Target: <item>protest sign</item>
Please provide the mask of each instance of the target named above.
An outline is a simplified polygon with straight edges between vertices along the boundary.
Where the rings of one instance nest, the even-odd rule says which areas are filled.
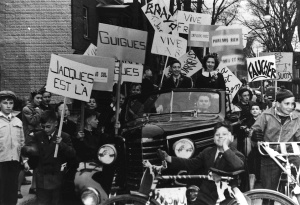
[[[178,187],[174,188],[162,188],[156,189],[156,192],[158,196],[159,197],[155,197],[157,202],[162,205],[168,204],[169,205],[187,204],[186,193],[186,187]]]
[[[105,24],[99,23],[98,37],[97,50],[97,56],[100,56],[114,58],[120,60],[130,61],[144,64],[145,58],[147,39],[147,32],[133,29],[126,28]]]
[[[179,58],[178,59],[181,63],[181,72],[182,74],[187,76],[190,77],[203,67],[201,63],[197,57],[193,50],[191,50],[186,53],[186,54]]]
[[[221,58],[222,63],[227,66],[240,65],[244,65],[245,63],[245,58],[243,54],[232,54],[228,55],[223,55]]]
[[[293,68],[292,70],[293,62],[293,53],[291,52],[268,52],[266,53],[261,53],[259,54],[260,56],[275,55],[276,63],[276,72],[277,76],[276,80],[279,81],[291,82],[293,78]]]
[[[276,66],[275,55],[271,55],[273,56],[267,56],[252,58],[247,58],[247,66],[248,78],[248,82],[258,81],[263,80],[275,80],[276,78]]]
[[[242,85],[241,81],[231,72],[227,66],[222,63],[220,63],[217,69],[217,72],[222,74],[224,78],[226,87],[226,91],[231,95],[230,98],[231,101],[241,87]]]
[[[156,32],[160,32],[169,33],[176,29],[177,25],[175,22],[175,20],[171,14],[168,8],[163,0],[153,0],[149,2],[144,6],[142,8],[143,11]]]
[[[222,30],[210,31],[209,42],[209,46],[210,52],[216,52],[224,50],[233,49],[243,49],[243,42],[242,33],[242,29],[226,29]]]
[[[98,56],[74,55],[76,54],[62,54],[64,55],[59,55],[70,60],[90,66],[94,67],[95,73],[93,88],[93,90],[110,91],[112,91],[114,75],[115,59],[111,58],[107,58]]]
[[[190,24],[189,26],[188,45],[188,46],[199,47],[209,47],[209,40],[210,32],[215,30],[220,26],[216,25],[206,25]]]
[[[91,43],[83,55],[94,56],[96,56],[97,51],[97,47],[93,44]]]
[[[186,53],[187,45],[187,40],[186,40],[183,38],[176,36],[168,34],[157,32],[155,32],[155,33],[152,46],[151,53],[161,55],[167,56],[175,58],[179,58],[180,57]]]
[[[95,73],[95,68],[87,65],[70,60],[57,55],[52,54],[51,57],[48,75],[47,82],[46,90],[52,93],[88,102],[90,98],[91,93],[94,81]]]
[[[178,33],[188,34],[189,32],[189,25],[191,24],[206,25],[210,25],[211,23],[211,15],[209,14],[198,13],[183,11],[178,10],[177,23],[177,27]]]
[[[125,62],[122,63],[122,82],[129,82],[140,83],[142,82],[143,70],[143,65],[141,64],[134,63],[125,61]],[[119,69],[119,61],[116,61],[115,65],[114,76],[114,81],[118,81]]]

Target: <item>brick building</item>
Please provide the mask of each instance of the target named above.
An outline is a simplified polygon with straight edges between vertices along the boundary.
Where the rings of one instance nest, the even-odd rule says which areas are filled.
[[[47,77],[51,53],[61,54],[62,53],[73,53],[72,44],[71,15],[71,0],[53,0],[49,1],[41,0],[2,0],[0,3],[0,66],[0,90],[9,89],[15,92],[20,97],[27,97],[31,89],[39,89],[45,84]]]

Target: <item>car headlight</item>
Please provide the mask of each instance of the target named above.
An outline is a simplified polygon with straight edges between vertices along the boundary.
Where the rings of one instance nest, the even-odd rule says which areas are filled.
[[[102,146],[101,146],[98,151],[98,157],[99,161],[105,164],[110,164],[114,162],[117,157],[117,152],[114,146],[110,144],[106,144]]]
[[[91,187],[86,188],[82,193],[81,196],[82,203],[85,205],[96,205],[100,204],[101,201],[99,192],[93,188]]]
[[[185,139],[187,138],[177,141],[173,146],[173,149],[175,153],[176,156],[182,158],[186,158],[186,159],[190,158],[193,154],[195,149],[194,146],[193,142],[189,139]]]

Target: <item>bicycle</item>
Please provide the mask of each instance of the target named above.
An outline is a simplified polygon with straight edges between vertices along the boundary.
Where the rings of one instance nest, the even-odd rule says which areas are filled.
[[[219,199],[217,201],[216,205],[219,205],[225,198],[224,193],[226,187],[233,198],[227,205],[240,205],[261,204],[263,200],[275,201],[277,204],[288,205],[295,205],[295,203],[288,197],[281,193],[271,190],[260,189],[254,190],[249,191],[243,194],[237,187],[233,188],[229,185],[229,181],[236,179],[238,175],[244,171],[238,171],[230,173],[219,170],[212,168],[209,170],[212,172],[207,175],[161,175],[161,170],[165,168],[166,163],[163,163],[163,166],[153,166],[148,162],[144,162],[146,169],[141,183],[141,187],[145,185],[146,181],[144,178],[149,176],[153,177],[150,186],[150,191],[146,194],[142,192],[131,192],[130,194],[126,194],[112,197],[100,204],[103,205],[134,205],[162,205],[155,198],[155,192],[157,184],[160,180],[169,179],[193,179],[198,178],[209,180],[215,180],[212,173],[216,174],[220,176],[220,181],[216,182],[218,190]],[[180,202],[182,204],[188,204]]]
[[[274,161],[282,170],[283,171],[280,177],[279,182],[277,189],[277,191],[284,193],[286,195],[292,199],[293,199],[296,204],[299,204],[295,196],[295,194],[300,194],[300,186],[299,182],[300,170],[294,165],[290,163],[289,156],[300,156],[300,148],[299,150],[300,143],[298,142],[258,142],[258,144],[259,152],[263,155],[269,155]],[[297,174],[296,179],[292,174],[292,169],[296,169],[295,170]],[[275,147],[277,151],[270,147]],[[280,151],[281,153],[277,152]],[[263,150],[260,149],[263,148]],[[265,152],[262,151],[264,150]]]

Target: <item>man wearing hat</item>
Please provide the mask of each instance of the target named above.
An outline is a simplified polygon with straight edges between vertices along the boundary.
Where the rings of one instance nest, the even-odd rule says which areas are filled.
[[[14,105],[14,101],[16,100],[16,95],[11,91],[0,91],[0,109],[1,107],[0,116],[0,205],[12,205],[17,203],[18,195],[18,177],[20,169],[20,165],[19,161],[20,157],[20,152],[25,140],[24,137],[22,122],[21,120],[12,114]]]
[[[252,127],[252,140],[255,142],[259,141],[274,142],[287,142],[300,141],[300,114],[294,111],[295,107],[295,98],[292,92],[289,90],[282,88],[276,93],[276,105],[262,113],[258,118]],[[278,165],[269,157],[261,157],[261,171],[262,187],[268,189],[276,190],[281,172],[282,172]],[[300,164],[300,158],[298,157],[289,158],[290,162],[298,167]]]

